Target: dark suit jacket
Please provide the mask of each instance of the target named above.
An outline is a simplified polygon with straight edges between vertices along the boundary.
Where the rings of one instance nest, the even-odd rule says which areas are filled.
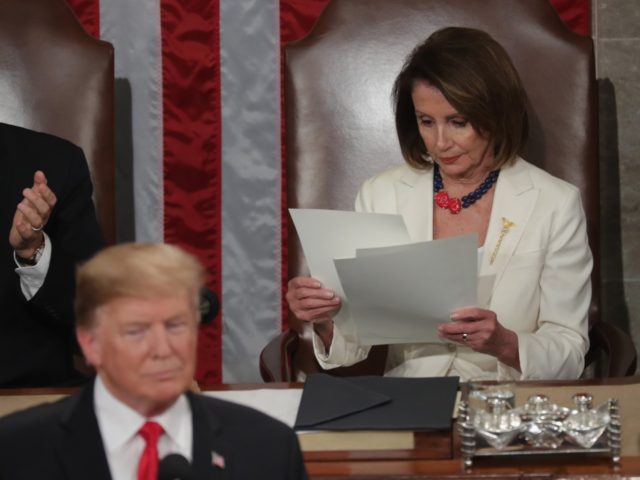
[[[111,478],[94,409],[93,383],[77,394],[54,403],[38,406],[0,419],[0,480],[107,480]],[[193,419],[193,467],[196,479],[307,479],[295,433],[285,425],[253,409],[217,399],[188,393]],[[212,465],[212,451],[225,458],[225,469]]]
[[[71,362],[75,344],[73,327],[74,323],[72,306],[74,287],[74,269],[77,262],[88,258],[103,245],[92,200],[92,186],[86,161],[80,148],[60,138],[0,123],[0,354],[0,387],[48,386],[69,384],[78,378]],[[57,203],[45,228],[51,240],[53,249],[50,267],[44,283],[34,298],[27,302],[21,291],[12,249],[8,242],[9,233],[17,204],[22,200],[22,189],[33,186],[33,175],[38,168],[45,173],[50,187],[57,197]]]

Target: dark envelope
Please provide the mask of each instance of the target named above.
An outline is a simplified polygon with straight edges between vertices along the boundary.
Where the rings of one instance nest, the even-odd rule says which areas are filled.
[[[296,430],[410,430],[415,431],[438,430],[446,430],[451,428],[454,405],[459,381],[459,377],[404,378],[369,376],[341,378],[319,373],[311,375],[306,379],[295,425]]]

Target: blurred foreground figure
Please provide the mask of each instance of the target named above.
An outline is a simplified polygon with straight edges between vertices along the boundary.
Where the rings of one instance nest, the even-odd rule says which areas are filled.
[[[176,247],[162,244],[125,244],[105,249],[78,269],[77,296],[75,304],[78,341],[86,358],[97,370],[97,378],[81,392],[56,403],[37,407],[0,419],[0,443],[3,447],[0,463],[0,479],[77,479],[156,480],[159,460],[169,455],[184,457],[183,467],[189,471],[178,478],[224,478],[237,479],[258,478],[305,479],[306,475],[296,436],[287,426],[254,410],[228,402],[191,393],[189,389],[195,372],[198,323],[200,318],[199,293],[204,281],[204,270],[195,258]]]

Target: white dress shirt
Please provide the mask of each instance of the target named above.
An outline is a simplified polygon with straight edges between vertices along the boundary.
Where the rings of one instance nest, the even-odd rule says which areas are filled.
[[[36,265],[30,266],[22,266],[18,261],[14,251],[14,261],[17,267],[15,271],[20,277],[21,290],[27,301],[32,299],[43,284],[49,268],[52,250],[51,241],[45,232],[43,232],[45,240],[42,255]]]
[[[158,442],[158,450],[160,459],[169,454],[176,453],[183,455],[190,462],[192,457],[193,430],[191,408],[185,395],[181,395],[171,407],[159,416],[146,418],[110,394],[98,375],[95,382],[94,393],[94,405],[97,419],[112,479],[117,480],[136,480],[139,461],[145,446],[145,441],[137,432],[147,420],[159,423],[163,427],[164,431]]]

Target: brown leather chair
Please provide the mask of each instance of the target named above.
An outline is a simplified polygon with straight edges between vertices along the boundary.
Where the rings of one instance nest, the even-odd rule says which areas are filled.
[[[402,160],[395,132],[390,94],[392,84],[406,56],[414,46],[438,29],[447,26],[465,26],[486,30],[506,48],[519,71],[530,99],[531,132],[524,157],[553,174],[580,187],[587,217],[589,238],[595,261],[593,273],[593,296],[590,314],[592,350],[587,358],[594,358],[596,350],[603,350],[612,357],[603,375],[623,375],[635,373],[636,352],[630,337],[610,324],[603,324],[600,319],[599,200],[597,143],[597,95],[593,40],[570,32],[547,0],[366,0],[332,0],[308,36],[286,48],[286,112],[287,202],[289,207],[351,210],[359,186],[366,178]],[[278,348],[285,363],[269,364],[263,354],[262,371],[271,373],[274,380],[291,380],[320,368],[307,358],[309,341],[299,335],[284,333],[272,341],[265,350]],[[308,273],[294,227],[288,223],[288,261],[290,277]],[[374,353],[363,365],[351,367],[358,373],[381,373],[384,362]],[[301,333],[300,321],[290,317],[291,329]],[[384,358],[386,350],[377,353]]]
[[[16,125],[60,136],[80,146],[86,155],[94,185],[94,196],[98,217],[105,239],[109,243],[115,243],[114,130],[113,92],[114,84],[114,53],[112,45],[88,35],[64,0],[1,0],[0,5],[0,122]]]

